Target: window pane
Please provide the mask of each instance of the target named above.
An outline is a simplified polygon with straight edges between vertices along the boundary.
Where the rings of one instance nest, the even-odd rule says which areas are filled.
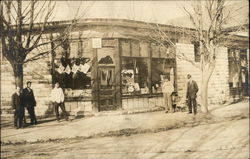
[[[134,40],[132,42],[131,40],[132,53],[132,57],[139,57],[140,56],[139,53],[140,49],[139,51],[140,47],[139,49],[139,42]]]
[[[148,43],[140,43],[140,56],[143,57],[148,57],[149,53],[149,48]]]
[[[102,42],[102,47],[115,47],[116,45],[116,41],[113,39],[103,39]]]
[[[98,64],[114,64],[115,61],[114,60],[115,49],[113,48],[100,48],[102,49],[98,49],[98,56],[97,54],[98,58]]]
[[[83,41],[82,47],[83,46],[82,50],[83,50],[82,56],[88,58],[92,58],[93,53],[92,49],[91,42],[90,40],[87,40]]]
[[[163,58],[168,58],[169,56],[169,47],[167,46],[160,46],[160,57]]]
[[[99,73],[100,83],[100,87],[103,89],[112,88],[114,80],[113,82],[113,78],[114,78],[113,68],[108,68],[104,69],[105,68],[101,69]]]
[[[77,58],[78,56],[78,41],[71,41],[70,44],[70,58]]]
[[[152,57],[159,58],[160,56],[160,54],[159,45],[153,43],[151,44],[152,52]]]
[[[90,89],[91,87],[91,64],[89,64],[90,59],[88,58],[76,58],[72,59],[60,58],[62,59],[55,60],[55,70],[54,81],[58,81],[61,85],[63,88],[78,89]],[[62,68],[62,72],[60,71],[58,71],[61,66]],[[70,72],[66,73],[66,71],[68,68]]]
[[[162,92],[162,87],[161,89],[162,81],[165,78],[171,79],[169,80],[174,81],[173,72],[173,64],[174,66],[173,60],[168,59],[164,59],[154,58],[156,59],[152,59],[152,89],[153,93],[158,93]]]
[[[121,74],[122,78],[122,91],[123,95],[141,94],[145,94],[148,93],[148,68],[147,59],[145,58],[124,58],[126,57],[122,58],[122,70]]]
[[[122,56],[125,56],[130,57],[131,56],[130,52],[131,54],[130,47],[130,40],[121,40],[121,44]]]
[[[61,58],[62,56],[63,50],[61,44],[61,42],[60,41],[56,41],[55,43],[54,41],[54,45],[55,49],[54,48],[56,58]]]

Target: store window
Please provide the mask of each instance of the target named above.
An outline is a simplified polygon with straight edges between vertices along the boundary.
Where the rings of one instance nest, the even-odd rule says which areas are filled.
[[[122,62],[122,69],[121,73],[122,81],[122,94],[125,95],[148,94],[153,93],[162,93],[161,87],[163,79],[168,78],[174,83],[174,73],[175,61],[174,48],[167,44],[163,45],[155,43],[151,43],[140,41],[124,39],[121,40]],[[149,76],[149,71],[151,71],[151,76]],[[151,70],[149,70],[150,64],[151,66]]]
[[[148,63],[146,58],[123,57],[122,60],[122,70],[121,74],[122,78],[122,91],[123,95],[143,94],[145,94],[149,93],[148,80]]]
[[[161,93],[162,91],[162,84],[163,80],[167,78],[170,79],[171,82],[172,80],[174,85],[174,60],[172,59],[154,58],[153,57],[151,64],[152,62],[152,77],[151,81],[152,85],[152,93]]]
[[[90,54],[88,53],[87,40],[84,44],[84,42],[80,40],[75,40],[71,41],[69,40],[65,40],[63,44],[55,50],[55,54],[56,54],[54,61],[55,67],[54,76],[53,74],[54,81],[58,81],[61,85],[64,88],[74,90],[91,89],[91,58],[88,56],[83,56]]]

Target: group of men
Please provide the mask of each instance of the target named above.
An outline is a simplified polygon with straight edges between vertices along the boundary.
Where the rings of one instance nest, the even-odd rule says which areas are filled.
[[[188,82],[187,84],[186,99],[188,107],[188,114],[190,114],[194,113],[195,116],[197,113],[197,104],[196,100],[198,89],[199,91],[196,81],[193,80],[191,75],[189,73],[187,76]],[[175,98],[176,94],[174,91],[174,87],[172,82],[168,79],[166,79],[163,81],[162,90],[164,97],[165,111],[166,113],[171,112],[175,112],[176,103],[174,103]]]
[[[31,88],[31,83],[29,80],[27,83],[27,87],[21,91],[20,87],[16,87],[16,91],[12,96],[12,107],[14,110],[14,127],[19,128],[23,128],[25,123],[26,123],[25,116],[25,108],[26,108],[29,114],[32,126],[37,124],[37,121],[34,108],[36,106],[36,102],[33,91]]]
[[[32,125],[36,125],[37,121],[34,108],[36,106],[36,102],[33,91],[31,88],[31,83],[29,80],[27,83],[27,87],[21,91],[19,87],[16,88],[16,92],[12,95],[12,107],[15,111],[14,112],[14,125],[17,129],[19,128],[23,128],[26,120],[24,120],[25,114],[25,108],[26,108],[29,114],[31,122]],[[56,117],[57,121],[60,121],[59,112],[59,107],[61,108],[63,115],[65,118],[65,120],[68,120],[68,115],[67,115],[64,103],[64,95],[63,91],[58,82],[56,82],[54,88],[51,92],[51,100],[53,104],[55,109]],[[192,77],[189,73],[187,76],[188,81],[187,85],[187,89],[186,98],[188,104],[189,114],[192,114],[193,111],[195,116],[197,112],[197,104],[196,100],[198,89],[199,91],[197,84],[193,79],[192,81]],[[175,110],[175,105],[172,100],[174,89],[173,83],[168,79],[165,79],[162,86],[162,91],[164,95],[165,107],[166,113],[171,112],[175,112],[172,110]]]
[[[16,91],[15,92],[12,96],[12,107],[14,110],[14,127],[18,129],[20,128],[24,128],[25,124],[26,124],[25,113],[25,108],[26,108],[29,114],[31,125],[36,125],[37,121],[35,113],[36,100],[32,89],[31,88],[31,81],[27,81],[27,87],[22,90],[21,91],[20,87],[16,87]],[[51,93],[51,100],[54,106],[56,115],[57,121],[60,121],[59,112],[59,107],[60,107],[65,118],[65,120],[68,120],[68,118],[65,107],[64,102],[64,94],[62,88],[60,88],[58,81],[56,84],[55,82],[55,86]]]

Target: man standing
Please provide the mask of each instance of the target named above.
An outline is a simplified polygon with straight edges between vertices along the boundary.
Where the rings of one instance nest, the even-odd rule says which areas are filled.
[[[192,81],[192,77],[189,73],[187,76],[188,81],[187,85],[187,89],[186,96],[188,103],[189,114],[192,114],[192,107],[193,109],[194,115],[196,115],[197,111],[197,104],[196,99],[197,95],[196,95],[199,89],[198,90],[198,86],[197,84],[193,79]]]
[[[14,108],[14,127],[18,129],[21,128],[23,128],[23,123],[24,109],[22,101],[22,95],[21,97],[20,87],[16,87],[16,91],[15,92],[12,96],[12,101],[11,99],[12,105],[13,110]]]
[[[60,121],[59,114],[59,105],[61,109],[66,121],[68,120],[68,118],[65,107],[64,102],[64,94],[62,88],[60,87],[58,82],[56,82],[55,85],[54,89],[51,92],[51,101],[52,101],[55,108],[55,110],[57,121]]]
[[[166,78],[163,83],[162,90],[164,96],[165,112],[165,113],[172,112],[172,106],[171,95],[174,90],[173,83]]]
[[[36,119],[34,107],[36,106],[36,102],[33,91],[31,88],[31,82],[29,81],[27,82],[27,86],[23,91],[23,101],[24,105],[27,109],[30,117],[31,123],[32,125],[36,124],[35,125],[37,124],[37,120]]]

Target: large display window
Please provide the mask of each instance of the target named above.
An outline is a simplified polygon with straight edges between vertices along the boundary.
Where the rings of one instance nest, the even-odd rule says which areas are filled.
[[[148,65],[147,58],[139,58],[123,57],[122,60],[122,69],[121,73],[122,81],[122,91],[123,95],[143,94],[147,94],[149,93],[148,80]]]

